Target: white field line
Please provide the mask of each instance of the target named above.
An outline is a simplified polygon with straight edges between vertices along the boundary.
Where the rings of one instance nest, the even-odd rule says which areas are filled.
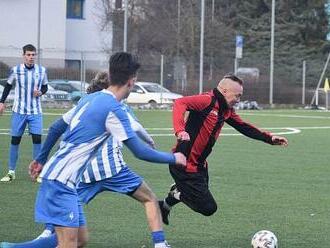
[[[296,128],[288,127],[277,127],[263,128],[260,129],[264,130],[285,130],[287,131],[277,132],[272,132],[272,134],[277,135],[281,135],[296,134],[301,132],[301,130],[313,130],[326,129],[330,129],[330,126],[321,126],[317,127],[294,127]],[[224,136],[240,136],[243,134],[237,133],[222,133],[219,135]],[[160,134],[154,133],[156,134],[150,134],[151,136],[160,137],[171,136],[175,136],[172,134]],[[172,128],[145,128],[148,130],[172,130]],[[224,128],[221,130],[235,130],[232,128]]]
[[[330,116],[312,116],[298,115],[282,114],[278,114],[256,113],[248,113],[240,112],[239,115],[243,115],[258,116],[278,117],[287,118],[299,118],[316,119],[330,119]]]
[[[286,130],[288,131],[277,132],[273,132],[271,133],[275,135],[294,134],[299,133],[302,131],[296,128],[292,128],[286,127],[288,128],[267,128],[267,130],[272,130],[276,129],[281,130]],[[150,133],[151,136],[157,137],[174,136],[174,134],[158,134]],[[238,133],[222,133],[219,135],[224,136],[239,136],[243,134]],[[225,129],[229,130],[233,130],[235,129],[229,128],[222,128]],[[167,130],[171,130],[170,128]],[[158,129],[154,129],[152,130],[156,130]],[[329,128],[330,130],[330,127],[326,127]],[[147,130],[149,130],[148,128]],[[164,130],[163,128],[162,130]]]
[[[270,114],[271,112],[269,114],[267,113],[261,113],[253,112],[255,113],[249,112],[239,112],[239,115],[259,116],[261,116],[277,117],[288,118],[298,118],[317,119],[330,119],[330,116],[318,116],[300,115],[280,114]],[[43,115],[54,116],[60,116],[64,114],[62,113],[56,113],[44,112]],[[12,112],[11,111],[7,111],[2,115],[11,115]],[[324,113],[329,113],[327,112],[322,112]],[[143,110],[138,110],[141,111]],[[169,111],[171,110],[166,110]],[[321,111],[319,111],[320,112],[321,114]]]
[[[297,118],[318,119],[330,119],[330,115],[329,117],[325,116],[311,116],[299,115],[281,114],[253,113],[241,112],[238,114],[242,115],[259,116],[263,116],[289,118]],[[299,130],[306,130],[311,129],[309,130],[318,129],[329,129],[330,127],[328,126],[322,126],[320,127],[282,127],[266,128],[262,128],[260,129],[267,130],[285,130],[287,131],[272,133],[275,134],[279,135],[288,134],[294,134],[302,132]],[[173,136],[173,134],[172,133],[168,134],[162,133],[156,133],[154,134],[150,134],[151,136],[160,137]],[[174,128],[146,128],[146,130],[170,131],[174,130],[172,129]],[[0,135],[9,135],[9,129],[0,129]],[[42,114],[44,115],[55,116],[59,116],[63,114],[59,113],[50,113],[46,112]],[[221,136],[237,136],[241,135],[240,133],[224,134],[222,132]],[[11,112],[7,111],[4,115],[11,115]],[[223,130],[233,130],[233,128],[223,128]],[[42,129],[47,132],[49,130],[47,129]]]
[[[46,112],[41,114],[44,114],[42,115],[49,116],[61,116],[66,112],[62,113],[52,113]],[[11,116],[12,114],[12,112],[7,111],[2,115],[7,116]],[[69,108],[68,111],[70,110]]]
[[[277,132],[272,132],[272,134],[277,135],[281,135],[296,134],[301,132],[301,130],[315,130],[326,129],[330,129],[330,126],[319,126],[317,127],[276,127],[260,128],[263,130],[280,130]],[[173,133],[150,133],[151,136],[158,137],[171,137],[175,135]],[[146,128],[146,130],[157,131],[170,131],[172,132],[173,128]],[[243,134],[237,133],[221,133],[221,136],[239,136]],[[0,135],[9,135],[9,129],[0,129]],[[229,127],[227,128],[223,128],[223,130],[233,130],[235,129]],[[47,134],[48,130],[49,129],[43,129],[43,134]],[[279,131],[282,130],[284,131]]]

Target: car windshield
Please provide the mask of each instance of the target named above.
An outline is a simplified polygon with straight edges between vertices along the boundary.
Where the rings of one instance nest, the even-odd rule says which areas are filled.
[[[69,81],[69,82],[76,90],[81,91],[81,90],[84,91],[87,89],[89,84],[85,82],[75,81]]]
[[[164,88],[160,86],[162,85],[156,84],[143,84],[142,86],[144,87],[147,92],[159,93],[160,92],[168,92],[170,91]]]

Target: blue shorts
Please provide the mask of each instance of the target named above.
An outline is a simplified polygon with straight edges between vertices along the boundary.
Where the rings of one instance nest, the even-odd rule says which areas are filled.
[[[124,167],[120,172],[112,177],[103,180],[90,183],[85,183],[81,182],[78,184],[77,191],[80,201],[86,204],[92,200],[98,193],[105,191],[110,191],[130,195],[134,193],[139,187],[142,184],[143,180],[141,177],[132,171],[128,167]]]
[[[68,187],[60,182],[53,180],[49,180],[43,179],[38,192],[35,205],[35,221],[39,223],[47,223],[52,224],[56,226],[71,227],[78,227],[86,225],[86,221],[82,207],[78,200],[78,196],[76,190]]]
[[[11,136],[22,136],[25,130],[27,123],[28,125],[30,135],[31,134],[36,134],[41,135],[42,133],[43,123],[43,119],[42,114],[33,114],[29,115],[25,114],[19,114],[15,112],[12,113],[11,122]]]

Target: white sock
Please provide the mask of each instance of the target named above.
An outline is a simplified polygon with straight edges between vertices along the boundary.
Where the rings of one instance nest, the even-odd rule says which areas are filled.
[[[170,247],[166,241],[160,243],[156,243],[154,246],[154,248],[165,248]]]
[[[180,194],[182,193],[177,190],[175,190],[173,194],[173,196],[175,199],[180,200]]]

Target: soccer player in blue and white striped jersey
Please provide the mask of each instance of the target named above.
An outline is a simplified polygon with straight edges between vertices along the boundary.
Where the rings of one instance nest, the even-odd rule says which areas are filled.
[[[134,85],[136,72],[139,66],[133,56],[127,53],[117,53],[112,56],[110,60],[110,85],[108,89],[100,92],[89,95],[82,99],[73,111],[64,116],[70,124],[59,149],[45,165],[42,171],[41,176],[43,180],[38,193],[36,201],[35,216],[37,222],[54,224],[55,226],[59,247],[77,247],[78,233],[78,229],[84,222],[84,215],[78,203],[78,195],[76,187],[82,172],[86,169],[87,163],[96,154],[99,147],[104,144],[110,134],[117,140],[124,143],[138,158],[154,161],[176,163],[185,165],[185,157],[181,154],[160,153],[150,149],[148,154],[145,152],[147,148],[144,144],[139,141],[131,127],[127,114],[122,108],[120,101],[128,96],[130,91]],[[79,229],[79,232],[84,230]]]
[[[15,171],[17,163],[19,146],[22,136],[27,124],[32,137],[33,147],[33,158],[35,158],[40,151],[42,130],[42,122],[41,95],[46,93],[48,88],[47,83],[48,83],[46,70],[43,66],[35,64],[36,49],[33,45],[29,44],[23,47],[23,57],[24,63],[16,66],[12,68],[6,85],[5,86],[0,102],[0,115],[2,115],[5,109],[5,101],[12,87],[14,82],[16,83],[14,104],[12,109],[11,130],[11,141],[8,165],[9,170],[7,175],[0,180],[2,182],[9,182],[15,179]]]
[[[157,199],[155,195],[141,177],[132,171],[124,162],[121,150],[123,143],[116,141],[111,135],[105,144],[99,149],[97,154],[92,161],[88,163],[87,168],[83,174],[82,178],[83,182],[80,182],[78,186],[78,195],[83,204],[87,204],[91,200],[99,193],[106,191],[115,192],[128,195],[142,203],[144,205],[149,225],[152,232],[152,239],[155,247],[170,247],[165,242],[165,237],[162,228],[160,213],[158,212]],[[44,143],[40,155],[31,164],[39,163],[41,165],[46,162],[51,149],[59,138],[65,131],[69,123],[62,118],[52,124],[49,129],[48,135]],[[22,243],[8,243],[6,242],[0,243],[0,248],[27,248],[31,247],[35,248],[42,247],[56,247],[57,243],[56,236],[51,234],[54,230],[53,225],[46,224],[46,228],[38,238],[34,240]],[[133,130],[137,133],[140,138],[152,147],[155,146],[154,141],[138,121],[133,112],[128,105],[123,103],[123,108],[128,114]],[[101,72],[97,74],[87,90],[87,93],[92,93],[108,87],[108,73]],[[80,235],[78,240],[78,246],[81,247],[87,240],[83,240],[84,236]],[[86,227],[80,226],[80,230],[84,228],[87,234]]]

